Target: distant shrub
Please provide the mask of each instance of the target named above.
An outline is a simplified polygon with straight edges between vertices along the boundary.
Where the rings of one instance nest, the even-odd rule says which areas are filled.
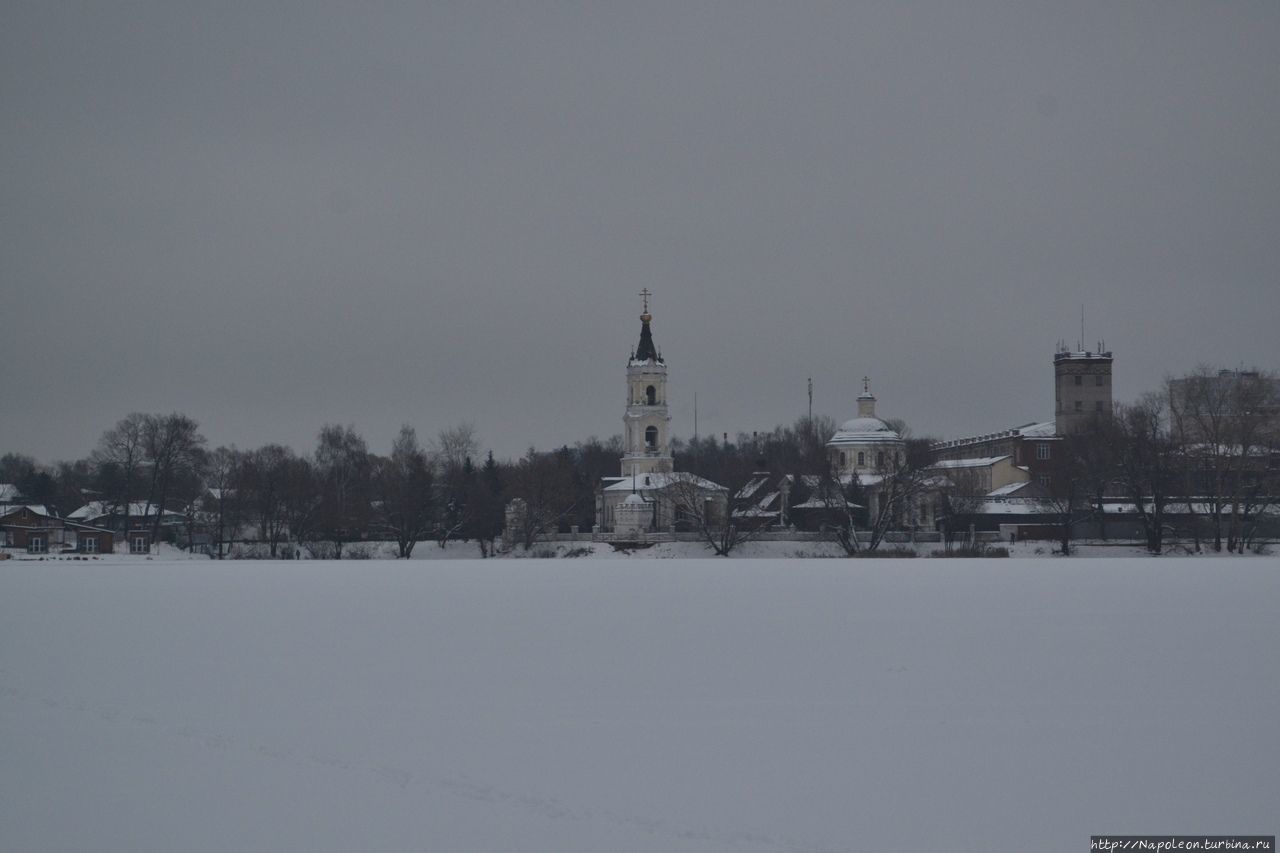
[[[914,558],[918,556],[917,552],[911,548],[898,546],[898,547],[881,548],[871,551],[864,550],[856,553],[852,556],[860,558]]]
[[[578,547],[567,550],[562,556],[564,558],[590,557],[593,553],[592,549],[585,547]]]
[[[328,541],[314,541],[305,543],[305,549],[313,560],[331,560],[336,559],[337,549],[335,543]]]
[[[343,558],[354,560],[370,560],[373,556],[373,547],[366,544],[352,544],[343,549]]]
[[[936,558],[1006,558],[1010,556],[1007,548],[999,546],[991,546],[979,544],[975,545],[954,548],[950,550],[933,550],[930,556]]]

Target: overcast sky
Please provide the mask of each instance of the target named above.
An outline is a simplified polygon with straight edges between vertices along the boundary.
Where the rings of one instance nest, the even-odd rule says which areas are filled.
[[[1268,2],[1040,3],[439,3],[207,2],[58,3],[8,1],[0,28],[0,447],[49,461],[87,454],[102,431],[131,410],[188,412],[213,444],[284,442],[309,451],[323,422],[353,423],[381,453],[403,422],[424,436],[468,419],[500,457],[620,432],[626,355],[638,339],[641,288],[653,290],[654,336],[669,364],[674,434],[691,435],[696,391],[702,433],[762,430],[804,414],[811,375],[816,413],[852,418],[862,375],[871,376],[881,415],[905,418],[916,433],[951,437],[1053,418],[1052,355],[1059,338],[1076,343],[1083,303],[1090,347],[1101,337],[1115,353],[1116,397],[1125,400],[1200,362],[1280,368],[1280,3]]]

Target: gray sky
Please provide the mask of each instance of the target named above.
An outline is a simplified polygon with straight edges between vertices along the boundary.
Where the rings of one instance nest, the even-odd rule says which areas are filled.
[[[1052,417],[1051,357],[1058,338],[1076,341],[1083,302],[1090,345],[1103,336],[1116,354],[1116,396],[1125,400],[1200,362],[1280,367],[1280,3],[1250,3],[421,3],[218,2],[56,3],[7,2],[0,34],[0,446],[48,460],[87,454],[101,432],[130,410],[188,412],[213,444],[283,442],[308,451],[322,422],[352,423],[382,452],[403,421],[425,435],[467,419],[500,457],[620,431],[625,358],[638,337],[639,289],[653,289],[654,337],[669,362],[674,433],[690,435],[695,390],[702,432],[766,429],[805,412],[807,376],[815,380],[815,412],[851,418],[862,374],[871,375],[882,415],[904,417],[916,432],[951,437]]]

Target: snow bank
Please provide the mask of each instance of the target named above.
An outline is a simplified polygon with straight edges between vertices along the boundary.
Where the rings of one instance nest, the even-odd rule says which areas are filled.
[[[0,563],[0,846],[7,850],[182,851],[726,851],[1085,849],[1091,833],[1273,833],[1277,825],[1280,697],[1280,571],[1275,560],[576,560],[561,561]]]

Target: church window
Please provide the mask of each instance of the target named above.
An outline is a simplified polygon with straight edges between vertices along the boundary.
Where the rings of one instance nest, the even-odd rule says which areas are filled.
[[[646,390],[646,395],[647,405],[651,406],[656,405],[656,389],[653,385],[649,385]]]
[[[883,452],[877,452],[877,466],[882,468],[885,463],[885,456]]]
[[[840,453],[840,464],[842,468],[847,465],[846,453],[842,451]]]
[[[865,453],[860,451],[857,455],[857,466],[865,466]]]
[[[645,429],[645,443],[647,448],[651,450],[656,449],[657,443],[658,431],[655,426],[650,426]]]

